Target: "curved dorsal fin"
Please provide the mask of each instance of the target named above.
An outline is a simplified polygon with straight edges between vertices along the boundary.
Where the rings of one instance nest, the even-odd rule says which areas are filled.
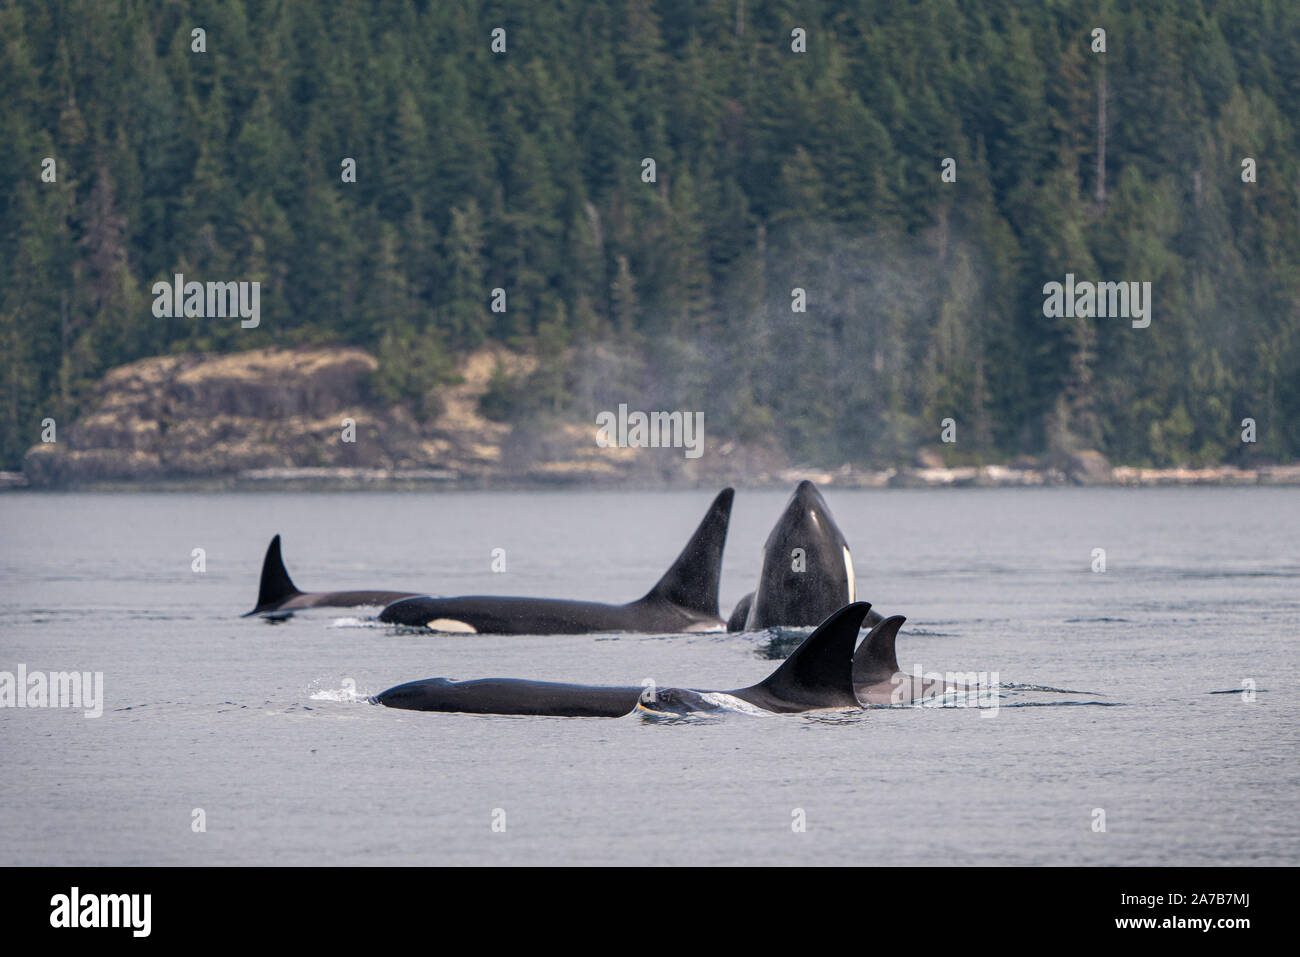
[[[276,607],[285,600],[304,593],[297,589],[289,576],[281,557],[281,537],[277,533],[270,542],[262,566],[257,605],[252,611],[246,613],[245,617]]]
[[[899,671],[896,655],[895,640],[900,627],[907,619],[903,616],[892,616],[876,624],[860,645],[853,657],[853,674],[855,683],[860,685],[888,680]]]
[[[733,610],[727,622],[727,632],[736,632],[743,631],[754,599],[754,593],[751,592],[741,598]]]
[[[715,618],[719,618],[718,597],[722,558],[735,489],[727,488],[718,494],[695,532],[674,563],[642,601],[659,600],[668,602],[688,610]]]
[[[853,652],[862,622],[871,607],[868,602],[857,602],[845,606],[827,617],[766,680],[753,687],[778,701],[810,708],[858,706],[853,681]]]

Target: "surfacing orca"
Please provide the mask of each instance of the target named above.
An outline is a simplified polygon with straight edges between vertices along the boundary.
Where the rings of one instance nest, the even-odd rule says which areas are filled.
[[[383,622],[455,633],[504,634],[576,634],[598,632],[627,632],[676,633],[723,630],[717,603],[722,557],[735,490],[728,488],[718,494],[694,534],[669,570],[643,598],[621,605],[558,599],[492,596],[433,597],[425,596],[406,598],[387,606],[378,617]]]
[[[276,534],[270,542],[263,563],[256,607],[240,617],[259,615],[286,615],[297,609],[321,607],[385,606],[397,600],[419,594],[412,592],[365,590],[306,593],[298,590],[290,578],[282,560],[280,535]]]
[[[895,644],[898,631],[906,620],[905,616],[893,616],[879,622],[863,640],[853,657],[853,679],[858,700],[864,705],[891,705],[906,704],[938,698],[948,692],[976,692],[980,690],[974,686],[958,683],[943,676],[918,675],[901,672],[897,662]]]
[[[438,677],[398,685],[368,699],[371,703],[399,709],[486,714],[592,717],[621,717],[642,705],[648,710],[717,710],[727,698],[764,712],[787,713],[860,708],[853,686],[853,655],[861,624],[871,606],[855,602],[831,614],[764,682],[725,693],[673,688],[652,690],[639,686],[594,686],[499,678],[459,681]]]
[[[820,493],[811,481],[803,480],[798,485],[764,545],[757,589],[740,600],[728,621],[729,631],[754,631],[768,628],[813,626],[835,610],[856,600],[855,577],[850,549]],[[867,624],[880,621],[880,616],[872,612]]]

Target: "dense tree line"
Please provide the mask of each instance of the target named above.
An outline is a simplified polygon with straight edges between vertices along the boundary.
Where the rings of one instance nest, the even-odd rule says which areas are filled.
[[[957,455],[979,460],[1089,446],[1129,463],[1215,462],[1300,455],[1300,5],[1290,0],[1046,0],[563,0],[515,4],[469,0],[194,0],[0,0],[0,462],[14,468],[47,415],[69,420],[106,368],[156,353],[326,342],[363,344],[382,357],[381,393],[422,406],[462,352],[493,340],[536,351],[541,365],[527,380],[494,382],[488,409],[501,418],[593,413],[620,403],[704,410],[710,440],[768,441],[809,462],[894,462],[937,440],[941,418],[958,422]],[[255,331],[228,320],[154,318],[151,286],[178,273],[197,280],[259,280],[263,320]],[[1120,318],[1045,318],[1043,285],[1070,272],[1082,279],[1151,281],[1152,325],[1139,330]],[[1240,420],[1257,419],[1259,444],[1242,445]],[[43,158],[56,159],[57,182],[42,181]],[[343,158],[356,159],[356,183],[342,181]],[[1242,182],[1244,158],[1257,162],[1257,183]],[[942,159],[955,159],[956,182],[941,181]],[[505,28],[505,53],[491,50],[494,28]],[[494,288],[506,290],[506,311],[491,310]],[[1094,28],[1105,28],[1106,52],[1093,52]]]

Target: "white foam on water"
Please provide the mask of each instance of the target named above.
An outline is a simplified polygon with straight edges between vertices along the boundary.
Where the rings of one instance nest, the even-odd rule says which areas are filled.
[[[309,694],[309,700],[316,701],[326,701],[346,703],[368,702],[369,695],[348,687],[338,688],[320,688],[313,691]]]
[[[373,618],[364,619],[355,617],[345,617],[334,619],[329,627],[334,628],[354,628],[371,629],[380,627],[384,624]]]

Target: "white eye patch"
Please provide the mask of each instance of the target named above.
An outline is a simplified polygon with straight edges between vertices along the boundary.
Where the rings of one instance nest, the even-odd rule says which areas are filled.
[[[844,562],[847,579],[848,589],[848,603],[852,603],[856,601],[856,586],[854,568],[849,548],[845,545],[843,549]]]
[[[427,622],[427,626],[430,630],[448,633],[477,633],[477,629],[465,622],[453,619],[441,618]]]

